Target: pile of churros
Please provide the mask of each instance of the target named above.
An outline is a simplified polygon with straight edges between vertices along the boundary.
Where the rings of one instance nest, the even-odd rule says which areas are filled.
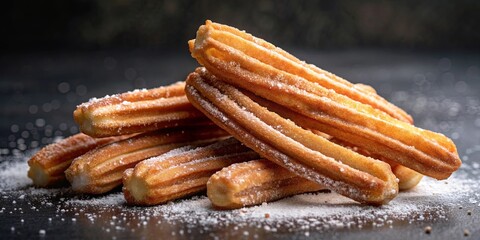
[[[138,90],[91,100],[78,106],[73,114],[81,132],[45,147],[36,153],[28,162],[30,167],[28,175],[37,187],[52,187],[70,184],[73,191],[85,194],[102,194],[122,188],[127,203],[134,205],[156,205],[206,191],[212,205],[222,209],[233,209],[264,203],[301,193],[330,190],[363,204],[382,205],[395,198],[400,191],[412,188],[418,184],[424,175],[438,179],[446,179],[461,166],[461,162],[454,143],[444,135],[415,127],[411,116],[380,96],[369,85],[353,84],[333,74],[300,60],[272,44],[230,26],[207,21],[198,29],[196,38],[188,42],[191,54],[201,66],[188,75],[185,81],[149,90]]]

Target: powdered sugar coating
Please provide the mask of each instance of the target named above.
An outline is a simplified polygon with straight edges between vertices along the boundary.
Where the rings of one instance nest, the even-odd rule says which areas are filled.
[[[391,191],[394,186],[387,181],[380,183],[380,179],[366,171],[360,171],[326,156],[321,151],[315,151],[306,145],[304,140],[297,140],[309,138],[305,135],[305,130],[301,129],[289,120],[278,117],[275,122],[289,129],[284,130],[282,126],[272,126],[268,124],[266,118],[275,118],[275,114],[260,106],[231,86],[216,81],[215,77],[192,75],[188,77],[186,89],[187,94],[194,104],[199,105],[203,112],[213,120],[221,125],[233,135],[237,137],[250,147],[259,152],[262,156],[279,164],[299,175],[359,201],[366,201],[366,199],[372,199],[375,194],[384,200],[389,197],[387,194],[395,194],[396,190]],[[340,179],[335,180],[320,169],[325,170],[327,164],[332,168],[348,167],[349,175],[355,175],[356,179],[364,182],[375,179],[376,184],[369,186],[373,189],[379,189],[374,194],[365,189],[366,184],[356,185]],[[281,144],[276,143],[273,139],[283,139]],[[357,161],[365,162],[367,159],[359,159],[356,155]],[[325,152],[331,151],[332,147],[330,144]],[[269,115],[262,118],[256,115]],[[255,130],[247,128],[254,125]],[[299,152],[306,153],[300,157]],[[374,160],[368,158],[372,165]],[[266,138],[263,134],[268,135],[270,139]],[[317,161],[323,164],[312,163]],[[294,148],[297,152],[289,150]],[[222,92],[228,92],[231,96]],[[319,168],[315,171],[314,166]],[[286,153],[290,151],[291,156]],[[227,117],[225,112],[229,112]],[[380,165],[385,163],[375,163]]]
[[[259,224],[268,232],[276,232],[280,226],[294,227],[298,225],[306,229],[359,228],[370,226],[377,227],[392,225],[393,222],[403,221],[408,223],[431,220],[431,218],[442,219],[448,219],[446,208],[458,205],[457,201],[469,196],[473,199],[479,200],[480,196],[475,196],[473,185],[475,181],[456,178],[448,181],[439,181],[428,179],[422,182],[413,190],[406,192],[400,193],[398,197],[389,204],[379,207],[368,206],[359,204],[338,194],[324,192],[309,194],[302,194],[271,203],[266,203],[252,207],[229,211],[214,210],[206,196],[200,196],[173,202],[149,208],[138,208],[126,210],[130,214],[137,216],[147,216],[151,219],[159,218],[168,221],[178,221],[202,226],[208,229],[218,226],[226,226],[233,224],[242,227],[252,224]],[[120,193],[93,199],[76,199],[67,201],[68,204],[84,206],[111,207],[124,208]],[[265,218],[268,212],[269,218]]]

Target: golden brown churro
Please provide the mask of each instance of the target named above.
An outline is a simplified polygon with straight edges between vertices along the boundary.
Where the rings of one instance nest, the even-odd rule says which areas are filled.
[[[173,129],[166,129],[139,135],[95,149],[75,159],[65,173],[68,180],[71,184],[74,191],[83,193],[96,194],[101,194],[109,191],[121,185],[123,172],[127,169],[135,166],[138,162],[151,157],[157,156],[175,148],[191,144],[198,144],[215,140],[227,136],[226,132],[214,126],[208,127],[188,127]]]
[[[186,93],[190,101],[214,122],[249,147],[258,152],[261,156],[278,164],[301,176],[320,184],[336,192],[360,202],[375,204],[383,204],[392,199],[398,193],[398,185],[389,165],[383,162],[363,156],[355,152],[331,142],[326,139],[299,127],[293,122],[283,118],[277,114],[259,105],[236,88],[217,79],[203,68],[199,68],[196,72],[190,74],[187,80]]]
[[[67,183],[64,172],[70,165],[73,159],[99,146],[100,146],[123,139],[123,137],[97,138],[93,138],[84,134],[79,133],[51,144],[43,148],[34,155],[32,157],[28,162],[29,168],[28,177],[32,179],[35,186],[40,187],[51,187],[63,185]]]
[[[91,136],[97,137],[112,136],[151,131],[169,127],[204,124],[210,123],[199,111],[192,107],[185,96],[184,89],[185,82],[179,82],[169,86],[146,90],[138,90],[91,100],[78,106],[74,113],[74,118],[82,132]]]
[[[208,21],[198,29],[196,39],[189,41],[190,54],[204,67],[198,68],[183,82],[148,90],[138,90],[91,100],[78,106],[73,117],[83,132],[41,149],[28,161],[30,168],[28,174],[36,186],[49,187],[69,181],[73,190],[80,193],[99,194],[105,193],[121,185],[123,180],[123,192],[128,204],[136,205],[155,205],[207,190],[207,194],[213,205],[220,208],[231,209],[268,202],[296,194],[328,189],[362,203],[379,205],[387,203],[397,195],[399,190],[407,190],[417,185],[424,175],[440,179],[447,178],[462,165],[455,144],[444,135],[415,127],[411,116],[377,94],[373,87],[362,84],[353,84],[333,74],[298,59],[270,43],[232,27]],[[91,137],[110,137],[97,139]]]
[[[354,87],[348,82],[315,67],[304,63],[269,43],[234,28],[208,21],[198,29],[196,40],[189,42],[193,57],[221,80],[275,103],[285,110],[279,114],[290,119],[303,127],[315,129],[342,140],[351,143],[376,155],[384,157],[418,172],[439,179],[445,179],[461,165],[454,143],[448,138],[441,134],[421,129],[409,124],[409,116],[371,91],[361,87]]]
[[[176,149],[162,155],[141,162],[133,169],[128,169],[124,174],[123,181],[124,185],[123,190],[125,198],[129,204],[140,205],[155,205],[203,191],[206,189],[206,183],[210,176],[217,171],[231,164],[258,158],[258,154],[244,146],[234,138],[231,138],[226,140],[222,140],[209,145],[202,147],[189,146]]]
[[[327,136],[328,139],[333,142],[348,148],[363,155],[381,160],[387,163],[391,166],[393,172],[398,180],[398,185],[400,191],[408,190],[416,186],[423,179],[423,175],[415,171],[404,166],[398,164],[391,160],[380,157],[382,156],[377,156],[373,155],[369,152],[345,142],[338,139]],[[319,132],[313,131],[317,134]]]
[[[198,30],[196,39],[189,41],[189,47],[193,57],[197,59],[201,65],[205,66],[209,71],[218,76],[224,77],[227,68],[236,67],[246,68],[244,70],[267,71],[261,76],[276,77],[284,77],[276,73],[271,70],[279,70],[294,76],[344,95],[356,101],[366,104],[383,111],[396,118],[408,122],[413,123],[413,118],[401,109],[395,106],[378,95],[370,86],[362,84],[356,85],[349,82],[327,71],[321,69],[311,64],[307,64],[291,55],[285,51],[261,39],[255,37],[245,32],[229,26],[211,22],[207,20],[205,25],[202,25]],[[311,89],[307,92],[313,91],[314,93],[315,89]],[[238,62],[239,57],[244,59]],[[226,64],[230,66],[219,66]]]
[[[325,189],[323,186],[298,176],[279,166],[265,159],[256,160],[234,164],[224,168],[210,177],[207,184],[207,194],[213,205],[220,208],[231,209],[260,204],[264,202],[269,202],[297,194],[317,191]]]
[[[297,194],[326,190],[326,188],[316,183],[300,177],[277,165],[265,159],[259,159],[230,165],[212,175],[207,183],[207,195],[214,206],[225,209],[234,209],[273,201]],[[399,180],[399,190],[407,190],[413,188],[421,180],[422,176],[414,171],[400,165],[393,167],[393,171]]]

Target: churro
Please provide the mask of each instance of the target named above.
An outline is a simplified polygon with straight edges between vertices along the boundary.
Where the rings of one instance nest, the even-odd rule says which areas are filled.
[[[384,157],[425,175],[439,179],[447,178],[462,165],[455,144],[444,135],[415,127],[409,123],[411,119],[406,113],[364,87],[355,87],[350,83],[312,65],[305,64],[284,51],[262,40],[234,28],[208,21],[198,30],[196,39],[189,43],[193,57],[221,80],[259,96],[279,105],[277,113],[293,121],[300,126],[318,130],[347,142],[351,143],[376,155]]]
[[[256,160],[234,164],[219,171],[210,177],[207,184],[207,195],[214,206],[226,209],[231,209],[260,204],[264,202],[269,202],[297,194],[311,192],[315,192],[326,188],[316,183],[300,177],[281,167],[265,159]]]
[[[234,164],[224,168],[211,176],[207,184],[207,195],[214,206],[224,209],[233,209],[255,205],[266,202],[270,202],[298,194],[328,190],[323,186],[294,174],[284,168],[265,159],[255,160]],[[399,190],[407,190],[416,186],[421,179],[422,175],[400,165],[396,165],[392,170],[399,180]]]
[[[151,157],[157,156],[175,148],[187,145],[196,144],[207,143],[227,136],[226,132],[214,126],[208,127],[186,127],[174,129],[167,129],[146,133],[139,135],[95,149],[75,159],[70,166],[65,172],[67,178],[75,192],[94,194],[101,194],[109,191],[121,185],[122,181],[122,174],[126,169],[134,167],[138,162]]]
[[[381,161],[366,157],[332,142],[298,126],[294,123],[261,106],[235,87],[217,79],[203,68],[199,68],[188,76],[186,88],[187,96],[194,106],[200,110],[219,126],[227,131],[243,143],[257,152],[263,157],[274,162],[303,177],[322,185],[331,190],[360,202],[375,204],[385,204],[398,194],[398,185],[389,165]]]
[[[169,127],[176,127],[190,125],[209,124],[210,122],[198,111],[192,107],[185,96],[184,89],[185,82],[179,82],[169,86],[146,90],[138,90],[91,100],[78,106],[74,113],[74,118],[82,132],[90,136],[99,137],[112,136],[151,131]]]
[[[123,139],[123,137],[95,138],[79,133],[46,146],[40,150],[30,158],[28,162],[29,168],[28,173],[28,177],[32,179],[34,185],[38,187],[51,187],[64,185],[67,183],[64,172],[70,165],[73,159],[99,146],[100,146]]]
[[[162,155],[142,161],[134,168],[126,170],[123,177],[123,190],[125,198],[129,204],[138,205],[154,205],[158,204],[204,191],[206,188],[206,183],[210,176],[217,171],[231,164],[258,158],[258,154],[243,145],[234,138],[223,140],[202,147],[192,146],[188,146],[176,149]]]
[[[292,55],[268,42],[232,27],[212,22],[207,20],[205,25],[202,25],[198,30],[196,39],[189,41],[189,47],[193,57],[202,65],[206,67],[209,71],[218,76],[225,77],[227,68],[237,67],[256,72],[265,71],[261,76],[276,77],[284,77],[278,72],[272,72],[272,70],[277,70],[281,71],[285,74],[293,75],[316,85],[333,90],[354,100],[371,106],[387,113],[393,117],[408,122],[413,123],[412,117],[403,110],[390,103],[375,93],[370,86],[362,84],[357,85],[353,84],[342,78],[315,66],[301,61]],[[310,89],[306,92],[315,92],[315,89]],[[230,66],[219,66],[226,64]]]
[[[423,179],[423,175],[415,171],[404,166],[398,164],[391,160],[385,158],[381,156],[376,156],[365,150],[358,147],[345,142],[336,138],[326,135],[329,140],[333,142],[348,148],[365,156],[366,156],[381,160],[387,163],[391,166],[393,172],[397,178],[398,182],[399,190],[402,191],[408,190],[416,186]],[[321,134],[325,137],[325,134],[314,130],[315,134]]]

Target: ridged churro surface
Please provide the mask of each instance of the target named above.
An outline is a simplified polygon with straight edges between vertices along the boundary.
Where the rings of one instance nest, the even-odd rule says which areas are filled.
[[[208,21],[198,29],[196,40],[190,41],[190,49],[193,57],[219,79],[261,97],[278,105],[276,112],[302,126],[318,130],[347,142],[351,143],[376,155],[384,157],[420,173],[439,179],[445,179],[458,169],[461,164],[455,145],[450,139],[441,134],[418,128],[412,125],[410,117],[402,110],[389,103],[367,87],[354,85],[329,73],[302,62],[280,49],[262,40],[231,27]]]
[[[263,157],[274,162],[303,177],[322,185],[331,190],[339,193],[360,202],[375,204],[383,204],[392,199],[398,193],[398,187],[395,176],[391,171],[390,166],[384,162],[369,158],[331,142],[326,139],[300,127],[294,123],[263,107],[233,86],[221,81],[209,73],[204,68],[200,68],[195,72],[190,74],[187,80],[186,93],[190,101],[214,122],[245,144],[257,152]]]
[[[145,90],[137,90],[105,97],[98,99],[92,99],[88,102],[79,105],[74,112],[74,118],[82,132],[91,136],[98,137],[122,135],[126,134],[146,132],[171,127],[178,127],[190,125],[194,125],[209,124],[206,118],[189,103],[184,92],[184,82],[179,82],[168,86]]]
[[[212,174],[229,165],[236,163],[258,158],[258,154],[246,147],[237,140],[233,138],[218,141],[206,146],[188,146],[176,149],[162,155],[148,159],[138,164],[135,168],[129,169],[124,173],[123,182],[124,185],[123,190],[125,198],[129,204],[140,205],[154,205],[164,203],[168,201],[200,192],[205,190],[207,181]]]
[[[67,183],[64,172],[70,165],[73,159],[97,147],[123,139],[125,137],[93,138],[85,134],[79,133],[51,144],[38,151],[28,162],[29,168],[28,177],[32,179],[34,185],[38,187],[50,187],[63,185]]]
[[[260,204],[264,202],[269,202],[297,194],[302,193],[313,192],[325,189],[323,186],[296,175],[282,167],[264,159],[256,160],[234,164],[224,168],[211,176],[207,184],[207,194],[213,205],[220,208],[231,209]]]
[[[227,136],[226,132],[215,126],[209,127],[188,127],[172,129],[166,129],[139,135],[95,149],[75,159],[65,173],[68,180],[71,184],[74,191],[82,193],[97,194],[101,194],[109,191],[121,185],[123,172],[127,169],[133,167],[139,162],[148,158],[160,155],[175,148],[187,145],[196,144],[217,140]]]

